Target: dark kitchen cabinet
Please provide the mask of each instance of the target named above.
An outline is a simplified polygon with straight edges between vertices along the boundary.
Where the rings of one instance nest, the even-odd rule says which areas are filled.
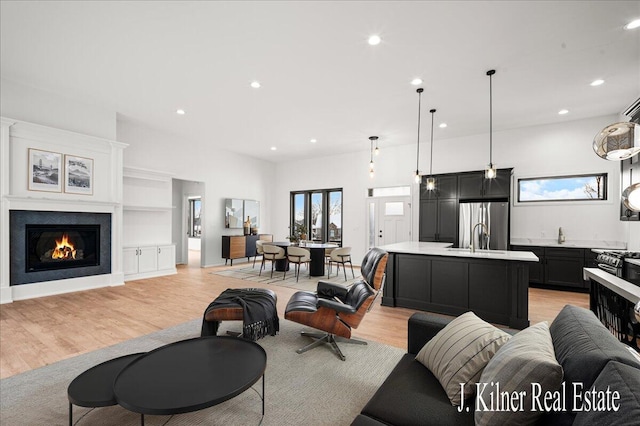
[[[420,191],[419,234],[419,240],[427,242],[448,242],[455,244],[457,240],[457,175],[436,175],[436,189],[429,192],[423,182]]]
[[[428,191],[424,182],[420,185],[420,217],[419,240],[431,242],[443,242],[455,244],[458,238],[458,175],[436,175],[436,189],[432,191]]]
[[[640,182],[638,178],[640,175],[640,160],[636,157],[631,157],[633,158],[621,161],[621,191],[622,191],[633,183]],[[628,209],[621,200],[620,203],[620,221],[640,221],[640,212],[635,211],[635,212]]]
[[[485,179],[483,171],[463,173],[458,176],[458,195],[460,200],[467,199],[505,198],[510,198],[510,186],[512,169],[498,169],[496,179]]]
[[[431,200],[424,200],[420,202],[420,217],[419,240],[427,242],[449,242],[453,244],[457,241],[457,199],[433,199]]]
[[[520,246],[512,246],[510,250],[519,251],[532,251],[539,259],[539,263],[531,263],[529,269],[529,280],[530,284],[546,286],[551,286],[568,290],[589,291],[589,282],[584,280],[583,275],[583,268],[588,267],[595,267],[595,257],[598,256],[589,249],[562,247]]]
[[[584,288],[583,269],[585,265],[584,258],[584,249],[554,248],[547,247],[545,250],[545,284],[569,287]]]
[[[452,175],[435,175],[436,183],[435,189],[430,191],[426,189],[425,180],[423,177],[423,182],[420,187],[420,200],[429,199],[453,199],[457,198],[458,188],[458,176],[454,174]]]

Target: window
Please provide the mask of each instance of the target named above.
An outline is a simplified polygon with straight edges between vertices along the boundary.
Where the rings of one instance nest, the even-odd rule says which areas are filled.
[[[200,238],[202,229],[201,228],[201,199],[199,198],[189,199],[189,201],[188,236],[192,238]]]
[[[317,242],[331,242],[341,245],[342,241],[342,189],[325,189],[323,190],[297,191],[291,193],[291,205],[290,234],[300,234],[299,229],[301,225],[306,229],[307,239]]]
[[[518,202],[570,201],[597,200],[607,200],[607,173],[602,174],[586,175],[578,175],[538,178],[518,179]]]
[[[368,197],[378,197],[401,196],[411,196],[411,186],[400,186],[398,187],[392,187],[370,188],[368,191]]]

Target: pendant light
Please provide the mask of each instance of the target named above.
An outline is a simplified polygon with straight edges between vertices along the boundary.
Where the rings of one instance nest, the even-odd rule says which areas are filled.
[[[490,84],[490,130],[489,134],[490,144],[490,154],[489,163],[485,171],[485,179],[492,179],[496,178],[497,172],[492,161],[492,77],[496,71],[494,70],[490,70],[485,73],[489,76]]]
[[[374,178],[374,165],[373,156],[374,151],[373,144],[375,140],[377,145],[378,136],[371,136],[369,137],[370,143],[370,155],[369,172],[370,178]]]
[[[431,131],[430,154],[430,161],[429,176],[426,180],[426,189],[430,191],[435,190],[435,179],[432,174],[433,154],[433,141],[434,119],[434,115],[437,109],[430,109],[431,117]]]
[[[419,97],[418,108],[418,116],[417,139],[417,145],[416,164],[416,168],[414,177],[415,183],[419,184],[421,180],[419,169],[419,149],[420,131],[421,109],[421,95],[425,89],[419,87],[416,91]]]
[[[593,148],[596,154],[602,158],[608,160],[622,160],[627,159],[639,153],[640,153],[640,126],[632,122],[617,122],[606,127],[595,136],[593,143]]]
[[[377,137],[376,140],[374,152],[375,156],[378,156],[380,152],[379,148],[378,147]]]

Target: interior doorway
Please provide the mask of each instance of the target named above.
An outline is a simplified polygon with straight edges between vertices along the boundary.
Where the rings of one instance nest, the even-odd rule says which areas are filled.
[[[172,238],[176,246],[176,263],[196,268],[202,267],[204,263],[204,242],[205,235],[204,183],[202,182],[173,179],[173,200],[174,212],[172,220]]]
[[[411,225],[412,221],[411,202],[411,195],[382,196],[374,196],[367,197],[367,247],[370,248],[407,241],[411,241]]]

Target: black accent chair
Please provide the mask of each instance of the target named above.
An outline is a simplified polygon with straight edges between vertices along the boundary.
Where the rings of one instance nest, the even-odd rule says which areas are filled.
[[[348,287],[324,281],[318,282],[316,292],[299,291],[292,296],[285,309],[285,318],[292,321],[323,331],[323,333],[312,333],[302,332],[302,335],[316,339],[310,344],[296,351],[300,354],[325,343],[329,343],[340,359],[344,361],[345,357],[338,346],[337,341],[359,344],[367,344],[362,341],[351,339],[351,330],[357,328],[365,315],[371,308],[376,298],[383,289],[388,252],[378,248],[373,248],[365,256],[362,263],[361,270],[363,279],[357,281]]]

